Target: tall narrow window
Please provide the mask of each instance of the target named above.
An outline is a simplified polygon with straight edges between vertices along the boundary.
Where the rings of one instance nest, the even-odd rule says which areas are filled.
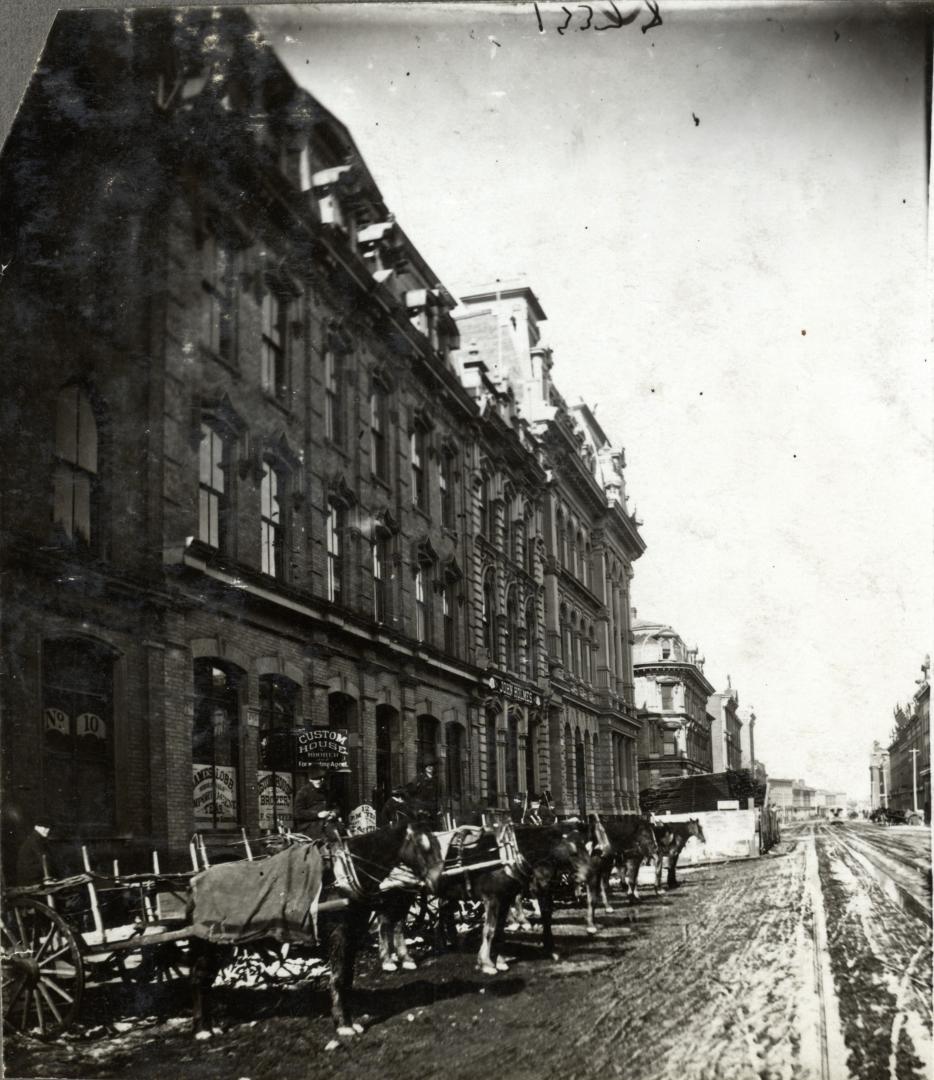
[[[432,608],[431,601],[431,567],[426,564],[418,566],[415,577],[416,634],[417,641],[430,643],[432,630],[431,621]]]
[[[390,611],[389,547],[389,538],[384,534],[378,534],[372,546],[374,599],[374,618],[379,623],[385,623],[389,621]]]
[[[205,344],[218,356],[229,363],[235,361],[236,305],[236,255],[224,244],[212,236],[206,255],[208,261],[207,272],[202,284],[207,298],[205,317]]]
[[[98,428],[90,402],[85,392],[76,386],[69,386],[60,391],[57,399],[56,414],[53,520],[64,532],[68,538],[90,544],[97,525],[98,455]]]
[[[228,547],[229,514],[230,504],[228,488],[230,443],[219,430],[210,423],[202,422],[199,461],[199,539],[204,543],[223,551]]]
[[[374,383],[370,397],[370,417],[371,429],[370,460],[371,472],[381,480],[389,480],[387,436],[388,416],[386,390],[378,383]]]
[[[338,504],[329,503],[326,525],[327,555],[327,595],[329,600],[335,603],[341,603],[343,592],[343,539],[344,511]]]
[[[261,568],[264,573],[283,580],[285,574],[285,516],[283,511],[285,482],[283,473],[276,469],[271,462],[264,461],[261,488]]]
[[[428,513],[427,497],[426,472],[427,463],[426,458],[425,435],[424,431],[420,426],[416,426],[411,433],[410,440],[411,494],[413,505]]]
[[[490,494],[490,480],[485,476],[481,479],[480,494],[480,534],[489,539],[492,530]]]
[[[442,610],[444,633],[444,651],[450,655],[455,655],[457,651],[456,621],[454,611],[454,605],[451,594],[451,585],[446,582],[443,587],[441,593]]]
[[[454,458],[450,451],[445,450],[442,454],[439,475],[439,481],[441,500],[441,511],[442,525],[449,529],[455,529],[454,472]]]
[[[287,398],[289,385],[288,372],[288,343],[289,303],[288,298],[269,289],[264,295],[262,302],[262,329],[261,380],[263,389],[283,402]]]
[[[483,643],[491,662],[496,663],[495,606],[495,599],[494,584],[492,574],[488,574],[484,580],[483,589],[482,625],[483,629]]]
[[[466,757],[465,752],[465,729],[460,723],[450,722],[445,726],[446,738],[446,792],[454,810],[459,808],[463,795],[463,780]]]
[[[560,566],[567,568],[567,537],[563,512],[559,510],[557,515],[556,534],[558,549],[558,561]]]
[[[416,745],[416,767],[420,772],[426,765],[437,766],[437,747],[439,724],[434,717],[427,715],[422,715],[417,718]]]
[[[673,689],[671,684],[661,684],[660,688],[661,698],[661,708],[664,710],[673,710]]]
[[[510,709],[507,716],[505,776],[507,795],[513,796],[519,792],[519,721],[515,710]]]
[[[515,588],[511,588],[507,597],[506,608],[506,665],[508,670],[515,672],[519,671],[519,632],[518,605]]]
[[[525,615],[526,629],[527,655],[527,673],[529,678],[533,680],[538,679],[539,669],[539,642],[535,600],[528,602]]]
[[[485,736],[486,750],[487,796],[489,804],[495,806],[498,801],[498,793],[499,789],[498,780],[497,725],[497,713],[488,710],[486,717],[486,725]]]
[[[325,368],[325,434],[330,441],[338,445],[343,443],[343,430],[342,415],[343,411],[342,378],[342,363],[340,355],[329,349],[325,354],[324,360]]]
[[[507,558],[511,560],[516,557],[515,540],[515,525],[514,516],[515,494],[512,486],[506,486],[503,499],[503,511],[504,519],[502,544]]]
[[[240,671],[218,660],[197,658],[194,663],[194,679],[195,699],[192,744],[194,822],[196,827],[225,828],[235,827],[239,820],[239,703]]]
[[[260,757],[257,781],[259,804],[259,825],[261,829],[275,830],[278,826],[289,827],[293,824],[292,805],[297,765],[292,733],[296,723],[299,686],[289,678],[275,674],[264,674],[259,677],[259,717]]]
[[[83,836],[112,833],[115,822],[114,789],[113,675],[115,658],[105,647],[79,640],[48,640],[42,644],[42,678],[45,781],[41,786],[43,809],[62,834]]]
[[[529,717],[527,722],[528,726],[525,767],[526,771],[525,778],[526,792],[530,794],[538,791],[537,775],[539,730],[540,724],[539,720]]]

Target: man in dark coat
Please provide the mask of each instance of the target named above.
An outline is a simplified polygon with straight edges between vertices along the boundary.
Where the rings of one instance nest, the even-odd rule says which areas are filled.
[[[395,787],[381,809],[380,821],[382,825],[391,826],[403,821],[408,822],[413,818],[414,812],[409,803],[406,789],[402,787]]]
[[[438,793],[437,782],[434,775],[435,767],[433,762],[427,762],[412,783],[407,788],[408,799],[412,807],[428,818],[433,820],[438,814]]]
[[[293,802],[294,831],[314,839],[327,837],[327,824],[339,815],[337,809],[331,806],[324,786],[324,773],[318,772],[310,775],[307,781],[297,792]]]
[[[17,885],[22,886],[41,883],[46,877],[54,878],[58,875],[48,838],[51,828],[51,823],[47,817],[40,816],[36,821],[33,828],[20,846],[17,857]]]

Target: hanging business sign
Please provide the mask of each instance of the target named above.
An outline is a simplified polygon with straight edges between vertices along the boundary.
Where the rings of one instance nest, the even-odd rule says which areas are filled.
[[[257,774],[258,807],[259,815],[259,827],[265,829],[274,829],[277,825],[290,828],[293,821],[293,778],[291,774],[264,770],[259,770]]]
[[[497,675],[490,675],[482,680],[482,685],[489,690],[509,700],[539,708],[543,702],[540,694],[512,681]]]
[[[348,733],[346,729],[315,728],[294,729],[297,764],[298,769],[304,769],[316,767],[330,771],[349,771],[349,754]]]

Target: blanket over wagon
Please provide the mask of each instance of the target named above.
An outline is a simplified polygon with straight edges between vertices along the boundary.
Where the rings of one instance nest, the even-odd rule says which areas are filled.
[[[323,880],[323,860],[318,845],[311,843],[293,844],[276,855],[256,860],[217,864],[195,876],[191,883],[191,934],[214,943],[246,943],[264,938],[317,945],[316,921],[317,907]]]

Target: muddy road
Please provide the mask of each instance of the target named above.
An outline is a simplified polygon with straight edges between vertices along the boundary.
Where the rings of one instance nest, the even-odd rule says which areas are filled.
[[[682,887],[630,910],[618,900],[614,914],[600,914],[600,934],[588,939],[579,910],[567,907],[557,911],[556,935],[564,955],[557,964],[542,957],[535,934],[510,934],[511,970],[491,979],[474,971],[472,951],[422,957],[417,972],[379,973],[371,950],[359,965],[357,1011],[367,1016],[364,1035],[328,1051],[332,1033],[320,978],[295,987],[217,990],[221,1036],[196,1044],[189,1035],[184,985],[130,989],[115,983],[96,992],[83,1034],[47,1047],[21,1038],[6,1041],[6,1076],[159,1078],[195,1076],[220,1080],[300,1078],[383,1080],[387,1077],[460,1079],[626,1076],[627,1080],[752,1080],[928,1078],[931,1065],[931,935],[927,922],[892,899],[847,841],[859,831],[845,825],[805,825],[787,834],[776,853],[752,861],[685,870]]]

